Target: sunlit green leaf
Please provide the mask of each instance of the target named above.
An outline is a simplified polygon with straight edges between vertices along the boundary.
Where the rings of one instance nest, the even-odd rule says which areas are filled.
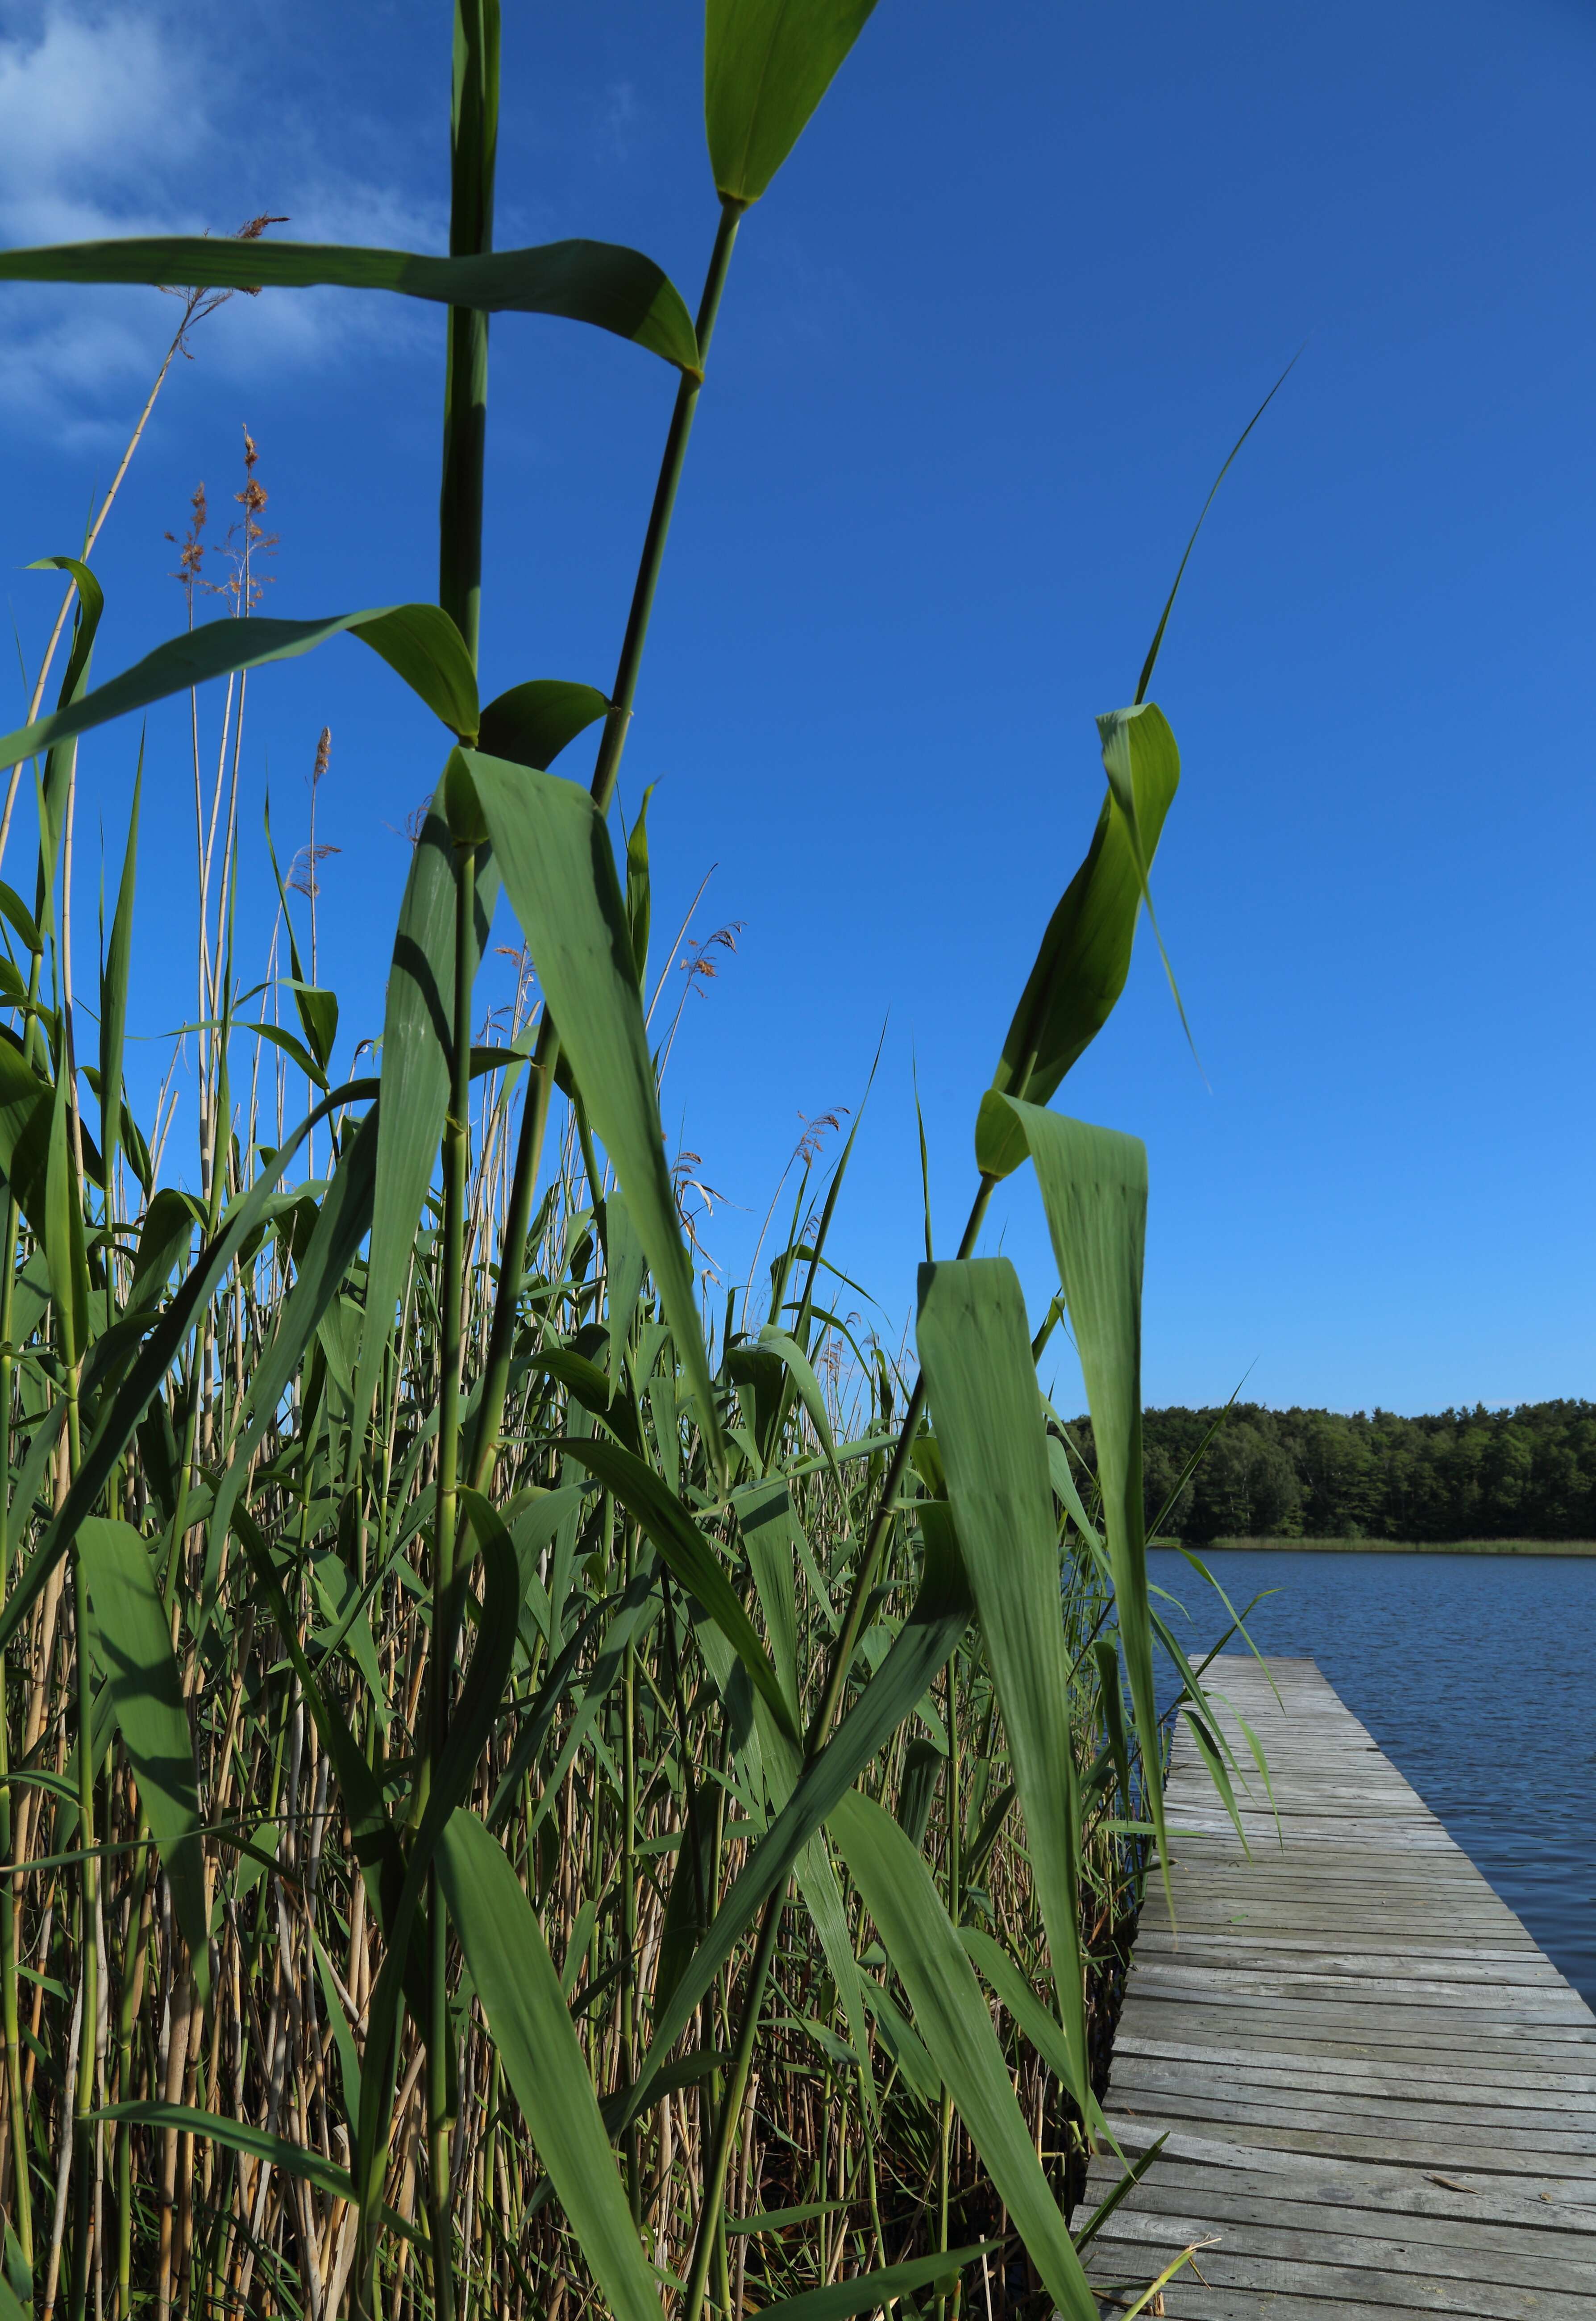
[[[1023,1163],[1025,1139],[1000,1099],[1009,1094],[1044,1106],[1107,1021],[1126,982],[1145,869],[1150,868],[1179,779],[1179,754],[1172,734],[1155,703],[1123,713],[1116,730],[1128,760],[1137,821],[1135,837],[1110,786],[1087,855],[1053,915],[1007,1036],[998,1069],[977,1116],[977,1163],[988,1175],[1005,1176]]]
[[[536,679],[518,685],[488,703],[481,711],[479,737],[479,746],[489,755],[545,771],[562,750],[606,712],[609,705],[606,696],[592,687],[561,681]]]
[[[698,1404],[698,1424],[717,1465],[722,1457],[719,1419],[704,1347],[692,1270],[681,1236],[660,1121],[652,1064],[638,991],[630,930],[606,829],[588,792],[570,782],[471,751],[460,753],[470,770],[507,891],[526,934],[537,971],[588,1114],[616,1170]]]
[[[263,616],[217,619],[175,637],[106,683],[0,741],[0,767],[9,766],[55,743],[222,676],[300,656],[334,635],[351,632],[373,647],[453,733],[474,735],[478,721],[475,680],[463,644],[447,616],[433,605],[407,605],[296,622]]]
[[[706,20],[705,107],[708,145],[716,189],[725,196],[750,204],[762,196],[812,115],[872,10],[876,0],[707,0]]]
[[[915,2021],[998,2193],[1058,2310],[1072,2321],[1098,2321],[1099,2309],[1040,2162],[1029,2126],[1019,2108],[985,1998],[924,1860],[889,1816],[859,1791],[852,1791],[833,1808],[827,1821],[912,2005]]]
[[[378,248],[170,236],[98,241],[0,251],[0,280],[161,286],[201,282],[210,287],[247,289],[327,286],[381,290],[476,311],[537,313],[587,323],[638,343],[683,370],[697,371],[698,350],[687,309],[669,279],[651,260],[623,246],[581,240],[477,256],[442,258]]]
[[[917,1341],[953,1516],[1003,1720],[1072,2065],[1069,2083],[1079,2105],[1086,2106],[1090,2083],[1077,1872],[1081,1842],[1069,1668],[1060,1596],[1060,1570],[1043,1412],[1030,1352],[1030,1334],[1018,1279],[1008,1259],[940,1261],[920,1268]]]
[[[160,1599],[148,1543],[129,1524],[92,1516],[78,1528],[77,1548],[85,1563],[95,1626],[95,1650],[105,1670],[128,1761],[169,1880],[173,1906],[202,1992],[208,1985],[208,1916],[196,1773],[182,1681],[171,1647],[169,1617]]]
[[[1147,1192],[1147,1152],[1139,1140],[1028,1105],[1011,1103],[1012,1115],[1035,1164],[1090,1409],[1107,1546],[1114,1579],[1120,1636],[1141,1753],[1142,1778],[1162,1856],[1167,1862],[1146,1564],[1142,1446],[1141,1310]]]
[[[658,2291],[638,2241],[588,2070],[538,1920],[501,1847],[479,1821],[458,1810],[443,1832],[437,1855],[440,1881],[507,2081],[606,2305],[618,2321],[659,2321]]]

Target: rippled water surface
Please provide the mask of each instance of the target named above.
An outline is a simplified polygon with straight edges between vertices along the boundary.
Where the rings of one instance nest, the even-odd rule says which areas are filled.
[[[1259,1589],[1272,1589],[1247,1623],[1261,1652],[1309,1656],[1571,1982],[1596,2007],[1596,1558],[1225,1551],[1211,1557],[1212,1571],[1239,1612]],[[1149,1557],[1153,1578],[1185,1607],[1170,1624],[1188,1646],[1216,1643],[1226,1621],[1223,1607],[1180,1555],[1161,1550]]]

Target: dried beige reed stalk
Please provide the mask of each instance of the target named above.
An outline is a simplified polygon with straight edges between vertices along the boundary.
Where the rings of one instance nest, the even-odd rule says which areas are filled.
[[[185,298],[183,315],[164,356],[110,485],[86,535],[79,560],[88,562],[144,433],[172,364],[178,355],[193,360],[187,341],[192,331],[233,295],[232,291],[196,287],[173,294]],[[78,593],[76,581],[68,580],[34,685],[26,722],[32,724],[39,715],[55,655]],[[0,815],[0,867],[4,864],[22,771],[22,762],[12,769],[4,811]],[[288,222],[287,217],[263,214],[247,221],[233,238],[245,241],[260,238],[270,225]],[[248,287],[244,295],[258,296],[258,290]]]

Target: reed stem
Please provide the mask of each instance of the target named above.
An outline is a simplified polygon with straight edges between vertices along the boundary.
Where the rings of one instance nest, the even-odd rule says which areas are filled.
[[[591,793],[601,813],[607,815],[614,796],[633,711],[648,631],[699,394],[743,209],[739,203],[724,200],[695,324],[701,368],[698,377],[682,376],[677,389],[591,786]],[[538,1179],[559,1049],[557,1026],[545,1008],[540,1028],[520,1125],[503,1246],[499,1288],[489,1328],[471,1472],[474,1487],[481,1488],[490,1474],[505,1406],[518,1306],[523,1252]]]
[[[465,1241],[470,1144],[470,1011],[475,960],[476,856],[471,847],[459,847],[455,855],[455,989],[451,1097],[443,1139],[443,1215],[440,1325],[439,1431],[433,1552],[433,1619],[430,1660],[428,1760],[419,1793],[424,1796],[437,1772],[448,1738],[460,1609],[456,1577],[461,1401],[464,1348]],[[430,2016],[426,2035],[430,2231],[434,2296],[440,2321],[451,2321],[454,2296],[451,2175],[450,2029],[447,1989],[448,1925],[442,1895],[434,1872],[429,1887]]]
[[[440,604],[451,615],[475,664],[479,639],[489,317],[474,308],[450,308],[448,315],[440,519]],[[467,258],[492,249],[499,97],[500,0],[457,0],[454,15],[451,159],[450,255]]]

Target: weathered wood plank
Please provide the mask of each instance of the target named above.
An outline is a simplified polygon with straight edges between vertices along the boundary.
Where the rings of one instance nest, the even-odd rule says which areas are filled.
[[[1527,2262],[1540,2254],[1581,2264],[1588,2280],[1591,2268],[1582,2252],[1583,2224],[1570,2239],[1566,2209],[1509,2183],[1472,2194],[1445,2189],[1446,2180],[1413,2171],[1358,2169],[1338,2162],[1336,2176],[1328,2179],[1317,2170],[1291,2180],[1242,2170],[1219,2170],[1181,2158],[1170,2158],[1168,2150],[1137,2193],[1137,2207],[1186,2211],[1198,2193],[1207,2213],[1275,2220],[1287,2216],[1303,2222],[1304,2229],[1382,2232],[1400,2244],[1429,2239],[1509,2249]],[[1093,2190],[1111,2189],[1113,2169],[1094,2171]],[[1413,2187],[1433,2191],[1434,2206],[1427,2208],[1415,2197]],[[1396,2189],[1374,2189],[1387,2176],[1397,2180]]]
[[[1400,2065],[1317,2055],[1309,2060],[1288,2051],[1218,2049],[1141,2035],[1122,2024],[1115,2057],[1142,2057],[1175,2062],[1199,2062],[1205,2069],[1290,2069],[1327,2089],[1342,2084],[1388,2080],[1421,2089],[1427,2085],[1455,2089],[1457,2074],[1451,2062]],[[1542,2094],[1575,2098],[1582,2095],[1596,2096],[1596,2074],[1565,2073],[1543,2067],[1495,2069],[1471,2067],[1470,2085],[1491,2091],[1491,2100],[1509,2101],[1511,2096],[1495,2091],[1522,2089],[1531,2091],[1531,2100],[1538,2101]]]
[[[1252,2253],[1291,2254],[1297,2243],[1318,2258],[1385,2271],[1433,2271],[1588,2296],[1593,2292],[1590,2261],[1546,2241],[1527,2253],[1522,2233],[1513,2226],[1420,2216],[1406,2220],[1399,2237],[1391,2235],[1384,2218],[1372,2212],[1327,2210],[1308,2203],[1215,2191],[1210,2179],[1199,2178],[1198,2185],[1173,2186],[1163,2180],[1151,2187],[1126,2224],[1111,2217],[1104,2234],[1110,2238],[1164,2238],[1172,2223],[1178,2246],[1219,2230],[1225,2244]],[[1191,2192],[1201,2190],[1201,2216],[1191,2214]]]
[[[1371,2164],[1242,2144],[1179,2128],[1166,2129],[1160,2168],[1189,2166],[1222,2173],[1227,2189],[1243,2181],[1263,2186],[1273,2181],[1281,2198],[1307,2198],[1331,2205],[1376,2207],[1393,2215],[1459,2215],[1516,2222],[1525,2229],[1587,2233],[1596,2225],[1596,2187],[1589,2179],[1506,2178],[1471,2171],[1426,2171],[1388,2163]],[[1126,2122],[1118,2135],[1122,2148],[1132,2159],[1144,2153],[1155,2137]],[[1110,2188],[1118,2171],[1106,2155],[1092,2164],[1099,2196]]]
[[[1172,1925],[1158,1875],[1152,1878],[1104,2109],[1117,2137],[1134,2154],[1167,2131],[1164,2153],[1091,2245],[1089,2265],[1107,2315],[1192,2242],[1211,2243],[1163,2291],[1170,2321],[1396,2321],[1425,2312],[1476,2316],[1478,2321],[1596,2320],[1596,2019],[1311,1663],[1236,1657],[1213,1663],[1208,1677],[1229,1706],[1219,1720],[1237,1759],[1245,1851],[1193,1749],[1179,1750],[1170,1785]],[[1257,1733],[1269,1756],[1272,1806],[1253,1765],[1236,1716]],[[1116,2182],[1117,2162],[1094,2160],[1087,2196],[1094,2205]]]
[[[1322,2117],[1327,2102],[1333,2102],[1338,2116],[1418,2121],[1432,2131],[1449,2124],[1511,2127],[1534,2134],[1547,2127],[1588,2135],[1596,2131],[1596,2099],[1565,2097],[1551,2089],[1504,2101],[1500,2090],[1475,2089],[1472,2095],[1437,2086],[1384,2080],[1337,2081],[1332,2094],[1317,2071],[1287,2071],[1261,2062],[1237,2071],[1230,2082],[1232,2089],[1245,2089],[1241,2102],[1261,2096],[1272,2104],[1307,2109]],[[1135,2092],[1139,2109],[1162,2092],[1202,2101],[1213,2094],[1213,2073],[1208,2065],[1160,2063],[1135,2058],[1117,2058],[1115,2082],[1117,2100],[1126,2103]]]
[[[1596,2290],[1588,2264],[1541,2264],[1537,2280],[1528,2263],[1496,2253],[1410,2245],[1382,2237],[1333,2234],[1250,2222],[1229,2229],[1199,2261],[1212,2286],[1263,2287],[1315,2297],[1348,2295],[1494,2317],[1494,2321],[1537,2321],[1548,2312],[1596,2314]],[[1117,2265],[1128,2274],[1136,2269],[1133,2250],[1148,2251],[1148,2270],[1160,2270],[1179,2249],[1203,2239],[1218,2227],[1206,2222],[1206,2203],[1202,2214],[1167,2215],[1143,2209],[1112,2218],[1103,2235]]]

